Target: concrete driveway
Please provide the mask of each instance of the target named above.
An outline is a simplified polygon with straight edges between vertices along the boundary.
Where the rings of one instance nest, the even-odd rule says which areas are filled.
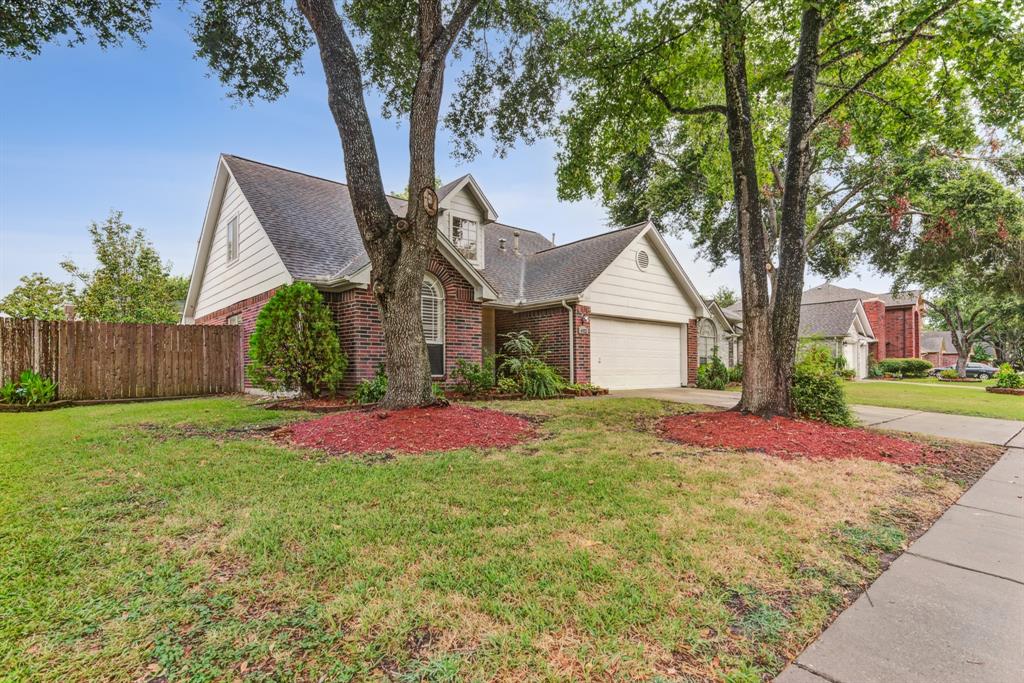
[[[871,406],[852,405],[853,412],[864,425],[900,431],[912,432],[946,438],[977,441],[999,445],[1024,447],[1024,422],[981,417],[967,416]],[[726,408],[734,407],[740,398],[737,392],[705,390],[681,387],[664,389],[617,391],[612,395],[645,397],[677,402],[703,404]]]

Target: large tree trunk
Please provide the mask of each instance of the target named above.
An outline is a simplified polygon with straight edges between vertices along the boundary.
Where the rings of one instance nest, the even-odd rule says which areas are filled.
[[[354,49],[332,0],[297,0],[298,6],[316,35],[328,87],[328,101],[341,138],[349,191],[357,224],[371,264],[373,293],[380,309],[389,386],[380,406],[397,408],[434,403],[429,365],[420,316],[420,294],[424,275],[436,244],[437,214],[424,206],[424,189],[432,194],[434,187],[436,130],[443,84],[445,59],[456,37],[479,1],[461,0],[448,27],[443,26],[440,0],[421,0],[418,5],[419,68],[412,98],[409,138],[410,151],[409,198],[405,218],[393,215],[384,192],[375,142],[364,99],[362,77]]]
[[[745,49],[745,35],[742,28],[742,10],[738,0],[720,0],[718,5],[725,92],[727,127],[734,187],[740,269],[741,295],[743,302],[744,354],[742,393],[737,409],[762,414],[786,412],[788,392],[780,396],[775,385],[776,363],[770,326],[771,300],[768,281],[769,257],[766,248],[762,214],[746,72]]]
[[[775,356],[775,371],[772,392],[778,399],[777,409],[785,414],[792,413],[791,386],[799,338],[799,322],[806,263],[805,232],[807,216],[807,199],[813,165],[813,151],[810,138],[813,122],[819,61],[818,56],[822,21],[819,7],[812,3],[804,11],[801,22],[800,44],[793,74],[790,118],[780,225],[779,266],[775,279],[772,312],[772,351]]]

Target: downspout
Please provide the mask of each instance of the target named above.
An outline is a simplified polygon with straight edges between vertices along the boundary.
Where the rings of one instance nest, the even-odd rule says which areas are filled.
[[[575,366],[574,343],[575,322],[574,321],[574,311],[573,307],[567,304],[565,299],[561,299],[561,306],[568,311],[569,331],[569,384],[575,384]]]

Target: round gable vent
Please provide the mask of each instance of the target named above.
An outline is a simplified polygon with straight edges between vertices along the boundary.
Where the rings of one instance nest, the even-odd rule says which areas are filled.
[[[649,267],[650,259],[649,255],[646,250],[641,249],[637,251],[636,256],[636,261],[637,267],[641,270],[645,270]]]

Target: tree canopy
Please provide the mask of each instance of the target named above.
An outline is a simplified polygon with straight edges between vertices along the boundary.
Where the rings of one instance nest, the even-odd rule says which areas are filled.
[[[58,282],[38,272],[20,278],[19,284],[0,300],[0,311],[14,318],[49,320],[59,320],[65,317],[65,305],[73,301],[73,288],[71,284]]]
[[[157,323],[177,323],[180,319],[180,303],[186,296],[188,285],[187,279],[170,275],[170,263],[164,263],[142,229],[136,229],[124,222],[122,212],[115,211],[102,223],[93,222],[89,228],[97,265],[93,270],[83,269],[69,259],[60,264],[83,288],[73,296],[77,316],[84,319],[111,322]]]

